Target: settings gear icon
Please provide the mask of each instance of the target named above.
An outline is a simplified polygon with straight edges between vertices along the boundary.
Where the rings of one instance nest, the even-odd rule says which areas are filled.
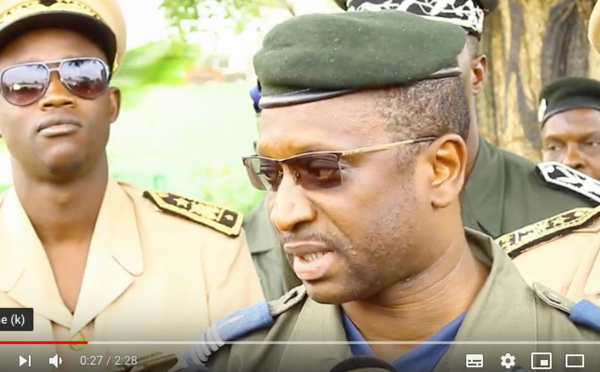
[[[507,353],[500,357],[501,362],[500,364],[507,369],[509,369],[515,366],[515,356],[514,356],[511,354]]]

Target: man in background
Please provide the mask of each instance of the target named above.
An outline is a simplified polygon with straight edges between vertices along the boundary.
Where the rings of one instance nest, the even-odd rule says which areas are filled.
[[[538,118],[541,128],[542,154],[544,161],[557,161],[600,181],[600,82],[594,79],[579,77],[566,77],[555,81],[543,88],[540,92]]]
[[[495,10],[498,5],[498,0],[458,0],[454,1],[432,0],[334,0],[342,9],[353,12],[391,10],[409,12],[426,18],[460,25],[467,33],[466,45],[458,58],[462,73],[463,82],[469,105],[471,122],[470,131],[466,141],[468,147],[467,182],[461,198],[463,222],[466,226],[485,233],[493,237],[497,237],[527,225],[576,207],[592,207],[598,205],[598,201],[588,197],[577,189],[560,183],[561,180],[551,180],[551,175],[541,176],[541,172],[532,161],[500,149],[486,140],[478,133],[475,103],[475,96],[481,92],[487,75],[487,58],[479,52],[479,42],[483,29],[484,15]],[[552,183],[545,180],[550,179]]]

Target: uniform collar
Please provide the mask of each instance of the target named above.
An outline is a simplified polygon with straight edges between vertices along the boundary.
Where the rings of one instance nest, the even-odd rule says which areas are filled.
[[[274,249],[279,249],[279,239],[274,227],[271,223],[269,219],[267,207],[267,198],[263,198],[258,207],[249,213],[244,220],[243,227],[245,231],[248,244],[250,251],[253,255],[258,253],[262,253],[270,251]]]
[[[143,258],[135,211],[131,200],[116,182],[109,180],[92,239],[77,307],[74,314],[70,313],[62,301],[46,253],[25,212],[14,189],[6,191],[0,205],[0,289],[24,307],[33,307],[37,313],[76,332],[82,328],[121,294],[133,281],[134,276],[140,274],[143,269]]]

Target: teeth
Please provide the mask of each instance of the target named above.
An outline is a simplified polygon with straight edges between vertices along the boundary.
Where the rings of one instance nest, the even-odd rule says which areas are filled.
[[[302,256],[301,258],[306,261],[310,262],[319,258],[323,256],[326,253],[321,252],[319,253],[313,253]]]

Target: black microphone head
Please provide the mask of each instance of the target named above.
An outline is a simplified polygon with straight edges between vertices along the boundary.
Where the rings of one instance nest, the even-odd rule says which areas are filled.
[[[196,365],[181,369],[180,369],[174,372],[212,372],[211,370],[206,367],[202,365]]]
[[[348,359],[344,360],[340,362],[330,369],[330,372],[344,372],[366,370],[373,371],[377,370],[380,371],[384,371],[397,372],[395,368],[392,365],[385,361],[372,356],[355,356]]]
[[[512,368],[509,372],[529,372],[526,369],[520,366],[516,366]]]

